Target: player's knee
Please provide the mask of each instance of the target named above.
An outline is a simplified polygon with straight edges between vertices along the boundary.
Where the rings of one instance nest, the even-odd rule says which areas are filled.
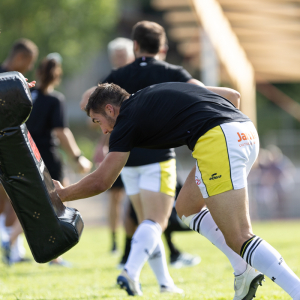
[[[226,243],[230,248],[238,254],[240,254],[241,249],[244,243],[252,237],[253,235],[253,234],[249,232],[247,233],[243,233],[232,235],[233,234],[228,235],[224,235]]]

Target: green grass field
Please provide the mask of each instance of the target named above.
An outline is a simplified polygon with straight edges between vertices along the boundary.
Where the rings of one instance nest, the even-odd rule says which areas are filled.
[[[115,281],[120,271],[115,268],[119,260],[119,256],[112,256],[109,252],[109,244],[110,238],[107,228],[86,228],[79,244],[63,257],[73,264],[73,268],[66,268],[44,264],[40,265],[34,262],[19,264],[8,267],[0,263],[0,298],[5,300],[16,299],[22,300],[29,299],[54,299],[58,300],[77,299],[130,299],[125,292],[117,288]],[[153,273],[148,265],[143,268],[140,279],[144,294],[144,299],[183,299],[228,300],[233,299],[233,272],[225,256],[204,238],[193,232],[188,233],[176,233],[173,238],[181,250],[200,255],[203,261],[197,266],[183,269],[169,269],[176,284],[185,291],[185,296],[171,295],[161,295]],[[300,277],[300,222],[288,222],[254,223],[254,232],[272,244],[282,254],[286,261],[296,274]],[[256,300],[290,299],[291,298],[271,281],[267,279],[263,286],[258,291]],[[123,234],[119,233],[119,244],[123,243]]]

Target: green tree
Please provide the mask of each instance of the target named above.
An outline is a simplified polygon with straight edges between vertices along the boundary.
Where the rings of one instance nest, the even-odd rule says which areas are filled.
[[[118,21],[118,0],[53,0],[49,1],[39,0],[1,0],[0,5],[0,63],[5,59],[14,41],[19,38],[23,37],[31,39],[38,45],[40,52],[39,59],[51,52],[59,52],[62,56],[64,60],[64,72],[69,74],[85,63],[87,57],[104,46],[109,38],[108,36]]]

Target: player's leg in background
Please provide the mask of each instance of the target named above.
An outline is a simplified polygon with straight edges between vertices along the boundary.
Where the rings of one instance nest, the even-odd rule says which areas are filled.
[[[168,220],[173,206],[174,198],[166,194],[159,192],[155,192],[147,190],[141,190],[141,198],[142,206],[143,210],[144,220],[142,224],[145,222],[152,222],[154,227],[154,225],[158,226],[160,230],[160,234],[157,234],[155,238],[151,242],[152,246],[152,250],[147,258],[150,265],[156,277],[158,282],[162,289],[177,289],[170,275],[168,270],[164,246],[161,239],[161,232],[165,230],[167,226]]]
[[[119,269],[123,269],[125,264],[127,261],[131,248],[131,243],[134,232],[135,232],[138,225],[138,219],[130,200],[128,198],[128,202],[125,208],[124,221],[125,237],[125,241],[123,253],[121,260],[117,267]]]
[[[138,219],[139,225],[133,236],[130,254],[124,268],[127,274],[121,274],[121,279],[128,274],[129,278],[135,282],[138,282],[140,272],[144,264],[148,259],[151,266],[161,287],[161,292],[167,292],[178,293],[183,291],[175,286],[173,281],[168,272],[164,248],[161,238],[162,231],[166,228],[173,204],[175,191],[176,178],[173,171],[172,176],[162,176],[171,179],[171,184],[172,196],[165,193],[159,192],[162,182],[164,187],[169,188],[164,181],[161,181],[162,175],[162,169],[166,169],[169,165],[175,168],[175,161],[164,164],[157,163],[150,165],[137,167],[140,173],[138,177],[138,182],[134,181],[134,186],[130,184],[133,180],[134,168],[129,168],[122,171],[122,176],[125,185],[126,191],[129,195]],[[139,189],[139,194],[133,194],[137,186]],[[148,190],[148,188],[156,190],[156,192]],[[122,286],[122,282],[118,285]]]
[[[122,201],[125,195],[124,190],[123,184],[121,180],[120,175],[112,187],[109,191],[109,226],[110,228],[112,241],[111,252],[114,253],[117,251],[116,233],[119,225],[122,207]]]
[[[25,249],[23,243],[23,238],[21,234],[23,230],[16,215],[8,197],[5,192],[4,188],[0,184],[0,196],[1,202],[4,206],[0,228],[1,233],[1,237],[2,257],[4,263],[8,264],[26,261],[25,256]]]

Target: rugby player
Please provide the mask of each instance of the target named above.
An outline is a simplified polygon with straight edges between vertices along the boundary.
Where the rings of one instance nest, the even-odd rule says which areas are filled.
[[[125,187],[126,193],[130,198],[132,204],[137,215],[138,223],[140,223],[149,218],[160,225],[162,232],[166,229],[173,205],[176,188],[176,168],[175,153],[174,149],[151,150],[136,148],[132,150],[126,165],[121,174]],[[112,71],[104,81],[105,82],[117,84],[130,93],[134,93],[138,90],[154,84],[171,81],[186,82],[202,85],[202,83],[195,79],[184,69],[180,66],[172,65],[162,61],[165,57],[168,49],[164,28],[155,22],[141,21],[134,25],[132,32],[133,47],[135,58],[134,62],[124,67]],[[154,272],[162,291],[167,292],[183,292],[177,289],[169,274],[166,260],[164,247],[160,236],[158,240],[154,239],[151,241],[158,246],[149,258],[149,263]],[[138,279],[142,264],[138,266],[136,257],[145,257],[143,242],[144,238],[148,238],[142,234],[143,238],[133,235],[134,244],[130,244],[132,239],[126,238],[127,250],[129,245],[133,245],[133,251],[131,257],[126,258],[126,269],[130,274],[132,278]],[[181,262],[190,265],[196,264],[200,262],[200,258],[186,254],[181,255],[177,249],[177,259],[182,258]],[[176,250],[175,246],[172,244],[172,250]],[[129,215],[134,216],[133,211]],[[144,222],[143,226],[149,226]]]
[[[224,235],[226,243],[235,253],[239,254],[248,264],[246,272],[254,268],[260,271],[252,270],[257,274],[255,282],[251,281],[249,290],[256,290],[256,286],[263,278],[262,272],[276,283],[295,300],[300,300],[300,280],[287,265],[279,253],[263,239],[253,234],[248,207],[247,176],[258,154],[259,148],[259,140],[255,127],[248,117],[241,112],[225,97],[228,91],[222,88],[214,89],[179,82],[175,83],[165,83],[151,86],[131,95],[117,85],[111,84],[100,84],[91,96],[86,109],[87,113],[101,128],[104,134],[111,133],[108,155],[96,170],[78,182],[65,188],[58,182],[54,182],[58,193],[62,201],[70,201],[89,197],[103,192],[109,188],[120,173],[126,163],[132,148],[137,147],[160,149],[187,145],[196,161],[196,165],[191,171],[181,191],[176,204],[177,211],[182,220],[194,230],[202,233],[201,223],[209,215],[213,216],[210,221],[220,236]],[[136,294],[140,293],[138,283],[121,278],[130,289],[137,289]],[[147,235],[160,235],[159,229],[154,222]],[[252,299],[255,293],[245,297],[240,299]],[[154,249],[148,249],[145,242],[145,248],[151,254]],[[205,203],[210,211],[203,207]],[[211,233],[205,236],[210,239]]]

